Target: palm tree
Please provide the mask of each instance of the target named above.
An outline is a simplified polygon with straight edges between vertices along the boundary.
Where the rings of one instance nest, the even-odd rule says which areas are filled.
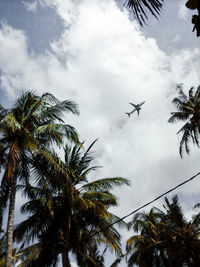
[[[75,140],[77,140],[77,135],[73,127],[70,126],[63,123],[62,116],[64,111],[69,111],[75,114],[78,114],[77,106],[74,102],[66,100],[67,101],[60,101],[51,94],[47,92],[40,97],[31,91],[26,91],[16,101],[11,109],[6,109],[0,104],[0,151],[1,165],[4,169],[1,188],[4,193],[5,191],[4,200],[9,199],[9,206],[7,230],[7,242],[6,263],[6,267],[11,267],[12,261],[12,251],[13,229],[14,213],[17,178],[27,180],[29,176],[30,159],[36,155],[41,154],[51,160],[53,160],[48,150],[49,147],[53,144],[61,145],[65,137]]]
[[[109,212],[108,208],[118,204],[115,196],[109,192],[115,186],[129,185],[129,180],[120,177],[99,179],[89,183],[87,177],[91,171],[96,170],[97,166],[89,166],[93,158],[89,152],[94,143],[82,154],[82,147],[79,145],[65,147],[65,164],[58,159],[63,169],[69,174],[66,176],[56,171],[46,160],[44,157],[39,157],[39,160],[35,161],[35,183],[36,187],[30,186],[24,186],[24,191],[31,200],[22,207],[22,212],[30,214],[29,218],[18,225],[15,231],[16,241],[24,241],[25,246],[32,238],[39,237],[41,252],[33,262],[31,266],[50,266],[61,252],[62,258],[63,266],[70,266],[68,255],[69,251],[73,252],[76,256],[79,266],[95,266],[94,264],[97,260],[95,249],[99,244],[104,244],[121,256],[120,240],[120,236],[114,227],[108,227],[110,223],[119,218]],[[124,225],[123,221],[122,223],[117,225]]]
[[[178,111],[176,112],[172,112],[168,122],[173,123],[180,121],[186,122],[182,128],[176,133],[178,134],[182,134],[182,138],[180,144],[179,150],[181,158],[183,155],[183,149],[189,154],[190,151],[189,144],[191,140],[195,145],[199,146],[200,121],[200,86],[197,88],[195,92],[193,86],[189,91],[189,95],[187,96],[183,91],[182,85],[180,84],[181,85],[177,85],[178,97],[175,97],[172,102],[176,107]]]
[[[162,212],[155,208],[152,208],[149,213],[142,212],[135,215],[132,220],[129,224],[129,228],[133,227],[133,230],[138,233],[139,232],[141,234],[135,235],[128,239],[126,247],[127,252],[127,256],[131,255],[128,260],[128,266],[132,266],[137,263],[140,266],[161,266],[163,262],[164,258],[163,259],[158,255],[162,254],[165,255],[163,248],[163,241],[161,237],[163,230],[163,225],[161,222]]]
[[[175,266],[179,267],[186,266],[199,266],[200,262],[199,249],[200,251],[200,231],[199,224],[197,224],[197,217],[188,222],[184,217],[180,204],[179,204],[177,196],[173,196],[171,203],[166,197],[164,207],[166,211],[162,211],[156,208],[151,209],[150,214],[142,213],[136,214],[131,224],[136,232],[140,232],[140,234],[131,237],[127,242],[127,252],[130,256],[128,260],[128,266],[133,266],[133,264],[137,264],[140,266]]]
[[[163,239],[165,239],[165,243],[168,256],[168,259],[170,266],[198,266],[200,263],[199,251],[200,247],[200,231],[199,224],[197,224],[197,217],[195,217],[189,221],[187,221],[183,214],[182,209],[179,203],[177,195],[172,198],[171,204],[167,198],[165,198],[165,204],[164,206],[165,210],[165,214],[163,217],[163,221],[165,222],[166,230]]]

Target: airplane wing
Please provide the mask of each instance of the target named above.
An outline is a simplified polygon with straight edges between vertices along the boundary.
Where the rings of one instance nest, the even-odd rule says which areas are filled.
[[[131,105],[135,107],[136,108],[138,106],[132,103],[128,103]]]

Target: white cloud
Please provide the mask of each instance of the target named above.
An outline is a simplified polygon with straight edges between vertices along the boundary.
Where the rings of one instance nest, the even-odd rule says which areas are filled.
[[[0,70],[2,71],[1,82],[4,89],[15,98],[20,89],[36,89],[40,92],[49,91],[62,99],[71,98],[79,104],[81,113],[79,118],[72,116],[66,117],[69,123],[77,127],[82,140],[87,140],[87,144],[95,139],[100,138],[95,148],[98,156],[98,164],[104,167],[97,175],[102,177],[111,176],[122,176],[131,179],[133,183],[131,188],[126,188],[115,191],[120,198],[120,207],[114,210],[117,214],[124,215],[191,176],[198,171],[198,165],[197,150],[193,149],[190,157],[185,156],[182,161],[178,154],[179,140],[175,133],[180,125],[169,125],[167,121],[173,108],[171,102],[175,94],[175,84],[181,82],[185,83],[187,88],[193,85],[198,85],[200,64],[198,60],[200,54],[199,50],[183,50],[169,55],[159,49],[155,39],[146,38],[135,22],[129,21],[126,13],[119,10],[114,1],[94,1],[86,0],[74,10],[74,5],[70,6],[64,1],[55,0],[50,3],[43,0],[43,4],[53,5],[63,20],[64,31],[59,40],[51,45],[53,51],[46,51],[44,55],[37,56],[28,52],[25,32],[3,25],[0,34]],[[137,103],[146,100],[139,117],[135,114],[128,118],[125,112],[130,110],[129,102]],[[176,191],[187,194],[198,193],[199,181],[197,180]],[[66,14],[62,9],[65,5]],[[71,18],[67,17],[70,12]]]
[[[44,55],[40,56],[28,53],[25,33],[3,24],[0,34],[0,68],[2,72],[1,80],[3,88],[14,97],[13,93],[20,89],[37,89],[39,92],[49,90],[61,98],[74,98],[80,106],[81,114],[80,119],[71,117],[72,123],[76,125],[81,134],[81,138],[90,141],[100,137],[98,148],[104,156],[100,158],[101,165],[105,166],[105,173],[126,176],[133,179],[134,184],[139,176],[138,185],[144,193],[151,188],[152,193],[163,189],[164,180],[160,176],[162,171],[159,166],[169,165],[168,160],[173,167],[173,161],[181,165],[183,161],[179,159],[177,152],[178,144],[173,127],[166,122],[172,109],[171,102],[172,96],[175,92],[175,84],[181,82],[191,85],[197,85],[199,77],[199,63],[197,59],[199,55],[199,50],[189,51],[183,51],[169,56],[159,49],[154,39],[145,38],[135,23],[129,21],[127,14],[119,10],[114,2],[102,2],[88,1],[79,6],[79,15],[70,29],[66,28],[59,41],[52,45],[54,52],[46,51]],[[124,113],[130,109],[129,102],[138,102],[146,100],[140,116],[134,115],[129,119]],[[58,60],[57,55],[61,55],[67,66]],[[152,183],[152,175],[155,182]],[[164,148],[168,149],[163,153]]]
[[[38,5],[37,1],[30,2],[24,1],[23,2],[23,3],[26,9],[31,12],[36,12],[37,10]]]
[[[59,16],[62,20],[64,25],[68,27],[70,25],[76,20],[78,13],[78,6],[80,2],[80,0],[73,0],[75,1],[70,0],[66,1],[60,0],[39,0],[40,5],[44,7],[49,7],[54,8]]]

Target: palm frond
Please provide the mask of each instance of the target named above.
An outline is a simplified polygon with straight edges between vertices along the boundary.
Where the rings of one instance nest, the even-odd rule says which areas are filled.
[[[183,107],[185,104],[186,103],[177,97],[175,97],[172,102],[176,107],[178,110],[179,111],[183,111]]]
[[[171,123],[175,123],[179,121],[185,121],[189,119],[190,118],[190,114],[186,112],[182,111],[183,112],[178,111],[180,112],[172,112],[171,115],[173,115],[169,118],[168,122]]]
[[[100,202],[105,205],[108,206],[117,206],[117,200],[115,196],[109,192],[102,192],[92,191],[88,191],[90,192],[85,192],[81,194],[81,197],[84,199],[91,200],[93,202]]]
[[[29,119],[30,121],[31,116],[33,116],[34,112],[36,112],[39,107],[42,106],[42,101],[40,98],[37,102],[36,100],[35,102],[31,107],[30,105],[29,110],[26,116],[24,117],[22,122],[23,122],[24,125]]]
[[[74,127],[73,127],[69,125],[52,123],[53,124],[46,124],[39,127],[35,130],[35,134],[39,136],[37,137],[45,144],[49,144],[56,143],[59,147],[63,142],[64,138],[68,137],[68,140],[70,140],[76,143],[78,143],[78,135]]]
[[[179,148],[179,152],[181,157],[183,156],[183,146],[185,150],[188,155],[190,153],[189,144],[190,138],[191,140],[190,129],[187,127],[190,125],[186,124],[184,128],[182,127],[178,132],[178,133],[184,130],[182,138],[180,144]]]
[[[176,89],[179,95],[179,99],[184,102],[188,102],[189,99],[186,95],[183,90],[183,84],[178,84]]]
[[[148,20],[147,12],[150,12],[153,16],[157,18],[157,17],[160,13],[162,8],[162,4],[163,0],[128,0],[125,2],[125,6],[126,6],[131,10],[138,21],[139,21],[140,25],[144,25],[142,24],[146,22],[147,18]]]
[[[19,251],[18,253],[18,257],[21,261],[21,263],[16,267],[30,267],[33,261],[35,261],[38,257],[41,251],[41,245],[39,242],[26,248]]]
[[[116,225],[120,228],[124,228],[128,229],[128,223],[124,222],[126,221],[120,220],[122,219],[118,216],[114,215],[114,214],[109,212],[109,216],[110,216],[109,220],[112,225],[112,223],[116,223]]]
[[[58,102],[54,105],[49,105],[47,104],[45,108],[44,107],[40,114],[40,120],[43,122],[50,121],[54,120],[53,121],[57,120],[60,122],[64,122],[62,119],[63,113],[66,112],[70,112],[75,115],[79,115],[79,112],[77,104],[74,102],[69,100],[65,100],[67,101]]]
[[[11,132],[15,132],[20,130],[21,128],[21,126],[16,119],[12,113],[10,113],[6,115],[0,122],[0,131],[5,131],[5,129]]]
[[[196,102],[199,102],[200,100],[200,86],[198,86],[194,96]]]
[[[194,99],[194,87],[191,87],[189,90],[189,99]]]
[[[100,179],[84,185],[81,187],[88,191],[92,191],[99,190],[99,191],[103,190],[107,191],[111,190],[115,187],[120,187],[124,185],[130,185],[130,181],[128,179],[120,177],[115,177],[111,178],[108,178]]]
[[[118,265],[121,261],[123,257],[124,256],[121,257],[116,259],[110,266],[111,267],[117,267]]]

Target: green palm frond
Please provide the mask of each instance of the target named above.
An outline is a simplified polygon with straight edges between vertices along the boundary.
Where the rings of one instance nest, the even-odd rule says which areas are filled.
[[[29,109],[35,102],[35,98],[36,96],[34,92],[30,90],[28,90],[24,92],[23,91],[19,98],[18,97],[13,106],[12,110],[13,112],[19,120],[22,119],[22,115],[28,113]]]
[[[57,98],[52,94],[48,92],[46,92],[42,94],[41,99],[46,102],[49,103],[54,104],[58,104],[60,102],[58,98]]]
[[[183,156],[183,151],[184,149],[188,155],[190,151],[189,144],[191,140],[195,145],[199,146],[200,120],[200,87],[197,88],[195,92],[193,87],[192,86],[189,90],[188,97],[186,95],[183,91],[183,85],[181,84],[177,85],[178,97],[174,98],[173,102],[176,106],[178,112],[172,112],[171,115],[173,115],[169,118],[168,122],[173,123],[180,121],[187,121],[183,126],[177,133],[178,134],[182,134],[182,137],[179,148],[179,152],[181,157]]]
[[[115,177],[111,178],[106,178],[97,180],[90,183],[87,183],[81,187],[88,191],[92,191],[97,190],[102,191],[100,190],[107,191],[111,190],[115,187],[120,187],[124,185],[130,185],[130,181],[128,179],[120,177]]]
[[[13,132],[19,131],[21,128],[21,126],[12,113],[10,113],[6,115],[0,122],[0,131],[5,131],[5,130]]]
[[[39,242],[26,248],[19,251],[18,254],[18,258],[20,259],[21,263],[16,266],[19,267],[30,267],[33,261],[37,259],[41,251],[41,245]]]
[[[43,147],[44,148],[40,149],[40,154],[51,163],[58,172],[58,173],[61,172],[59,173],[63,175],[68,179],[70,179],[69,176],[68,172],[63,167],[61,164],[61,160],[59,158],[59,162],[58,162],[57,158],[55,158],[53,153],[49,150],[47,150],[47,149]]]
[[[77,104],[72,101],[67,100],[65,101],[57,101],[57,102],[54,106],[46,104],[46,107],[44,107],[40,114],[40,120],[43,122],[50,121],[54,121],[56,120],[60,122],[64,122],[62,119],[63,113],[66,112],[70,112],[75,115],[79,115],[79,112]]]
[[[109,218],[110,224],[114,223],[120,228],[124,228],[128,229],[128,224],[118,216],[117,216],[114,214],[110,212],[109,213]]]
[[[85,192],[81,194],[81,197],[84,199],[91,200],[93,202],[100,202],[105,205],[108,206],[117,206],[117,200],[115,196],[109,192],[102,192],[92,191],[88,191],[90,192]]]
[[[38,135],[41,141],[46,144],[48,142],[52,144],[55,143],[59,146],[62,144],[63,140],[66,136],[66,130],[64,125],[60,124],[56,124],[52,123],[53,124],[48,124],[41,126],[36,129],[35,134]]]
[[[50,217],[48,209],[46,208],[38,202],[38,207],[34,207],[29,205],[21,208],[23,213],[30,211],[35,214],[32,215],[27,219],[17,225],[14,230],[14,240],[18,242],[23,242],[21,246],[22,247],[25,245],[35,241],[35,239],[39,237],[44,230],[46,229],[47,225],[46,223],[48,218]],[[39,208],[43,213],[38,212]]]
[[[119,256],[123,253],[122,252],[120,243],[120,239],[119,236],[117,236],[116,232],[109,229],[109,231],[105,231],[104,230],[103,235],[105,238],[105,244],[107,245],[111,252],[114,251],[118,257]]]
[[[75,209],[79,210],[77,209],[82,210],[86,210],[90,208],[90,209],[92,208],[93,210],[96,206],[94,202],[86,198],[86,199],[83,198],[78,195],[74,198],[74,209],[77,210]]]
[[[22,123],[25,124],[26,124],[26,122],[30,120],[31,116],[35,115],[34,114],[34,112],[36,112],[42,105],[42,101],[40,98],[37,102],[36,100],[35,103],[31,106],[29,107],[29,111],[28,111],[26,116],[23,118]]]

